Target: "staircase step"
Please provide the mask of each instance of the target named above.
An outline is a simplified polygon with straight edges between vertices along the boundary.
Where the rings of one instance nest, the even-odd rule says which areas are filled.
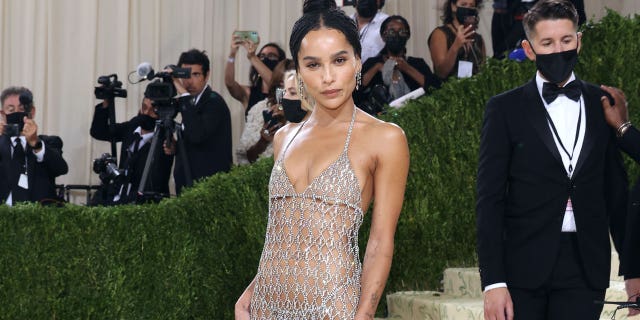
[[[387,295],[387,302],[389,313],[388,319],[417,320],[483,320],[483,299],[477,298],[455,297],[438,292],[428,291],[414,291],[412,292],[400,292]]]
[[[449,268],[444,271],[443,284],[444,294],[451,296],[457,297],[478,298],[482,297],[481,283],[478,268]]]
[[[611,263],[610,280],[615,281],[624,281],[623,277],[622,276],[618,276],[619,262],[619,258],[617,252],[614,250],[612,250],[611,259]]]
[[[450,268],[445,270],[443,283],[444,293],[431,291],[417,291],[399,292],[387,295],[387,302],[389,314],[387,320],[397,319],[408,320],[479,320],[483,319],[483,300],[480,285],[479,273],[476,268]],[[617,276],[617,267],[618,259],[617,254],[612,253],[612,266],[616,271],[612,272],[610,286],[605,295],[605,301],[626,301],[626,294],[622,278]],[[616,305],[605,305],[600,320],[610,320]],[[627,309],[616,312],[616,320],[640,320],[640,316],[627,317]]]

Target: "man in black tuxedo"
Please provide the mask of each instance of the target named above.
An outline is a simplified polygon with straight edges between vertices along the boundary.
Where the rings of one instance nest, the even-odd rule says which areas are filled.
[[[640,295],[640,180],[638,180],[631,191],[630,196],[628,210],[628,222],[625,235],[624,252],[624,260],[625,260],[623,273],[625,277],[625,285],[628,297],[630,301],[636,301]],[[610,126],[615,129],[620,148],[638,163],[640,163],[640,131],[633,126],[629,120],[627,102],[623,92],[616,88],[605,86],[600,86],[612,96],[614,104],[612,105],[609,99],[602,99],[602,105],[606,119]],[[640,310],[632,309],[629,313],[630,316],[640,314]]]
[[[96,204],[106,204],[104,205],[131,203],[143,199],[138,194],[138,190],[150,150],[156,122],[158,118],[150,99],[145,96],[139,114],[128,121],[109,125],[109,109],[106,100],[96,106],[90,132],[91,136],[97,140],[122,142],[121,146],[119,168],[123,174],[121,179],[115,181],[111,184],[104,182]],[[161,144],[165,137],[165,127],[159,127],[158,139],[161,139],[153,153],[154,160],[149,172],[144,192],[153,194],[155,198],[169,196],[169,180],[174,156],[165,154],[162,149]]]
[[[528,40],[522,44],[529,59],[535,61],[538,71],[534,79],[520,87],[491,98],[486,107],[481,138],[477,184],[477,246],[484,299],[485,319],[537,319],[598,319],[603,306],[592,303],[602,299],[609,282],[611,249],[609,230],[619,253],[622,245],[626,212],[626,173],[615,143],[615,134],[605,121],[600,102],[602,92],[598,87],[577,79],[573,72],[581,42],[581,34],[577,32],[578,15],[571,3],[563,0],[539,0],[525,16],[524,25]]]
[[[24,201],[38,202],[57,199],[55,188],[55,178],[68,172],[68,165],[62,157],[62,140],[56,136],[38,135],[38,126],[34,120],[36,109],[33,104],[33,95],[29,89],[22,87],[9,87],[0,94],[2,113],[0,117],[0,130],[4,133],[0,137],[0,200],[10,206]]]
[[[223,98],[216,92],[211,89],[207,83],[210,75],[210,62],[205,52],[196,49],[192,49],[181,54],[178,63],[179,68],[191,68],[191,77],[186,79],[174,78],[174,84],[179,96],[178,100],[182,117],[182,124],[181,131],[186,159],[182,159],[178,144],[165,145],[165,152],[169,154],[176,154],[176,164],[174,170],[174,176],[176,187],[176,191],[179,195],[183,187],[189,187],[188,174],[193,181],[210,176],[218,172],[229,172],[232,162],[231,123],[229,110]]]

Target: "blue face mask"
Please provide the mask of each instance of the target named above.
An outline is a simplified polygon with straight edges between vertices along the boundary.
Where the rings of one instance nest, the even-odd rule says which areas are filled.
[[[282,105],[285,117],[289,122],[298,123],[302,121],[307,114],[306,110],[302,109],[300,100],[282,99],[281,104]]]

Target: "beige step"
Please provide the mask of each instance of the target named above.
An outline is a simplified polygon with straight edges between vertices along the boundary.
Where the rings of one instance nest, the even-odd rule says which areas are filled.
[[[389,314],[387,320],[395,319],[410,320],[470,320],[483,319],[483,305],[478,268],[450,268],[445,270],[443,282],[444,292],[422,291],[399,292],[387,295],[387,299]],[[624,288],[624,283],[615,270],[611,275],[612,280],[605,296],[606,301],[626,301],[626,294]],[[609,320],[616,307],[615,305],[605,305],[600,318]],[[616,313],[616,320],[640,320],[640,315],[628,319],[627,310],[622,309]],[[612,253],[612,269],[617,267],[618,262],[617,254]]]
[[[483,303],[481,298],[476,298],[454,297],[437,292],[427,291],[401,292],[387,295],[387,300],[389,315],[388,319],[417,320],[483,320]]]
[[[443,284],[444,294],[455,297],[480,298],[482,295],[480,276],[477,268],[449,268],[444,271]]]

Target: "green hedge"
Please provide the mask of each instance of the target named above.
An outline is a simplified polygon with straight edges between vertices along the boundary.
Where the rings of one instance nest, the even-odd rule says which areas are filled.
[[[267,185],[273,160],[266,159],[252,166],[236,168],[230,173],[213,176],[187,191],[179,198],[166,200],[157,205],[92,208],[69,205],[64,208],[44,208],[34,205],[26,205],[15,208],[0,207],[0,319],[232,319],[234,302],[255,274],[262,246],[267,218]],[[478,143],[484,105],[490,96],[521,84],[532,78],[534,67],[530,62],[489,61],[482,73],[473,78],[447,83],[439,90],[383,117],[403,127],[410,142],[411,164],[404,206],[397,230],[395,257],[386,290],[438,289],[442,271],[448,266],[475,266],[475,179]],[[581,78],[596,83],[606,83],[624,88],[632,108],[638,105],[640,63],[637,36],[640,32],[640,19],[625,19],[611,11],[602,21],[585,29],[578,73]],[[368,233],[369,220],[365,219],[361,240],[363,251]],[[638,112],[632,112],[634,119],[638,119]]]

